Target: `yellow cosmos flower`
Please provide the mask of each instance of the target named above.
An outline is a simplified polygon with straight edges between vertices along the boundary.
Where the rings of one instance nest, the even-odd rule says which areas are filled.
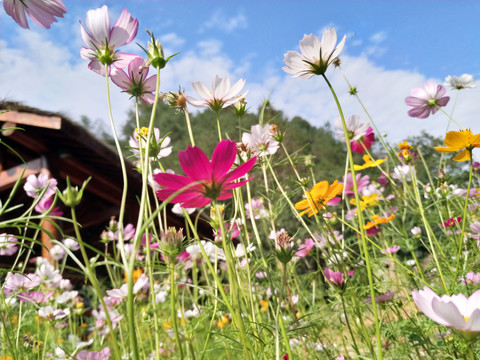
[[[221,328],[225,327],[228,324],[229,320],[227,316],[228,315],[224,315],[222,319],[218,321],[217,322],[217,326]]]
[[[362,211],[366,208],[378,205],[378,194],[376,193],[374,193],[370,195],[366,195],[362,196],[362,200],[360,200],[360,207]],[[350,202],[352,204],[356,206],[357,206],[356,200],[355,199],[351,199]]]
[[[383,217],[381,219],[379,215],[373,215],[372,220],[372,222],[367,222],[367,223],[364,227],[364,229],[368,230],[369,229],[380,224],[391,222],[395,217],[394,213],[387,218]]]
[[[444,142],[445,142],[446,147],[434,147],[437,151],[442,152],[455,152],[463,149],[463,151],[452,159],[455,161],[464,161],[472,159],[471,158],[472,149],[480,147],[480,134],[473,134],[469,128],[465,130],[455,131],[449,131],[446,135]]]
[[[354,165],[354,170],[356,171],[365,169],[371,167],[376,167],[378,166],[387,160],[387,158],[383,159],[379,159],[375,161],[371,160],[371,159],[369,155],[365,154],[363,157],[364,163],[363,165]]]
[[[343,189],[343,185],[339,184],[336,179],[330,186],[328,181],[322,181],[315,184],[313,188],[305,193],[307,199],[300,201],[295,204],[295,208],[298,210],[302,210],[300,217],[307,213],[309,217],[310,217],[317,213],[322,209],[325,204],[333,198],[341,193]]]

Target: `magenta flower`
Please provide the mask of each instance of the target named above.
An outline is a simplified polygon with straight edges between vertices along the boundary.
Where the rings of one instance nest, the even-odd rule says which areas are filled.
[[[39,26],[43,28],[49,29],[51,24],[57,21],[56,17],[63,18],[63,15],[68,11],[61,0],[51,0],[47,1],[43,0],[3,0],[4,8],[6,13],[13,18],[15,22],[23,28],[28,29],[29,26],[26,15],[27,13],[33,21]]]
[[[416,88],[412,89],[409,96],[405,99],[406,104],[412,107],[408,112],[409,116],[425,119],[431,114],[435,114],[439,109],[439,108],[447,105],[451,97],[445,96],[446,90],[444,86],[428,81],[424,83],[424,88]]]
[[[113,82],[127,93],[138,99],[139,98],[146,103],[153,104],[154,100],[154,93],[156,89],[157,76],[156,74],[148,78],[149,68],[145,64],[145,60],[139,56],[132,59],[129,63],[127,73],[124,70],[113,67],[111,71],[111,78]]]
[[[90,61],[88,67],[93,71],[105,77],[105,65],[114,65],[119,68],[124,68],[139,55],[126,54],[115,51],[116,48],[128,44],[135,38],[138,28],[138,20],[132,17],[125,8],[118,19],[111,28],[108,8],[105,4],[103,7],[93,10],[88,11],[85,18],[86,30],[81,23],[81,35],[83,40],[87,47],[82,47],[80,53],[82,58]]]
[[[432,290],[426,286],[423,290],[414,290],[412,293],[413,300],[423,313],[432,320],[438,323],[461,331],[465,335],[472,335],[473,332],[480,332],[480,290],[476,291],[468,298],[461,294],[449,296],[447,295],[439,296]]]
[[[62,216],[63,212],[56,206],[52,207],[53,205],[53,196],[48,198],[44,196],[37,204],[35,207],[35,211],[42,214],[53,216]]]
[[[202,82],[198,81],[192,83],[193,89],[204,99],[196,99],[189,96],[186,97],[188,102],[192,105],[198,107],[210,107],[212,110],[217,111],[235,103],[246,95],[246,93],[239,95],[240,92],[245,84],[245,80],[241,79],[236,82],[233,86],[231,86],[229,77],[221,78],[217,75],[216,75],[211,84],[211,90],[208,89]]]
[[[38,177],[32,174],[28,176],[26,182],[24,186],[24,190],[26,191],[27,195],[33,198],[37,198],[43,191],[46,188],[45,192],[44,192],[42,197],[47,199],[51,197],[55,194],[57,187],[57,180],[53,178],[49,178],[46,173],[39,173]]]
[[[179,152],[179,161],[182,168],[187,176],[173,174],[161,173],[153,175],[155,181],[160,185],[164,187],[156,192],[158,198],[163,201],[170,197],[171,195],[185,187],[190,186],[170,201],[173,203],[182,203],[182,207],[187,208],[195,208],[202,207],[208,204],[213,200],[223,200],[231,198],[233,196],[230,190],[244,185],[249,179],[236,182],[237,179],[243,176],[252,169],[256,162],[256,156],[232,170],[231,169],[237,153],[236,148],[236,143],[229,140],[223,140],[216,147],[210,161],[200,148],[188,146],[186,150]]]
[[[339,272],[335,272],[328,268],[325,268],[324,271],[324,275],[327,281],[328,281],[339,287],[343,286],[343,280],[344,274]]]
[[[11,235],[5,233],[1,233],[3,234],[0,234],[0,256],[10,256],[16,253],[18,248],[17,243],[17,239]]]
[[[82,350],[77,356],[77,360],[108,360],[110,357],[110,348],[106,346],[101,352],[97,352],[93,351],[90,352],[86,350]]]

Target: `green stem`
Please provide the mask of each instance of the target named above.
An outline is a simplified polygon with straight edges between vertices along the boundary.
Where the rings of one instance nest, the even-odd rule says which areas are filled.
[[[176,309],[176,288],[174,275],[175,275],[174,263],[174,259],[169,258],[169,263],[170,285],[171,314],[172,318],[172,324],[174,331],[174,336],[176,344],[179,350],[180,355],[180,359],[184,359],[182,344],[180,340],[178,329]]]
[[[383,355],[380,328],[377,305],[375,298],[375,293],[373,279],[367,244],[365,233],[363,216],[362,211],[358,211],[358,220],[360,225],[360,229],[363,253],[364,253],[366,267],[369,284],[372,308],[375,323],[377,346],[377,354],[379,359],[383,360]],[[348,135],[348,128],[347,130],[345,119],[341,105],[331,84],[325,75],[322,75],[328,86],[336,103],[342,122],[344,133],[347,140],[346,143],[351,174],[355,197],[357,204],[360,204],[360,199],[357,184],[352,153]]]
[[[191,144],[193,146],[195,146],[195,143],[192,130],[190,118],[189,113],[186,107],[184,110],[184,111],[186,122]]]
[[[218,130],[219,141],[222,141],[222,136],[220,122],[219,111],[220,110],[216,111],[217,130]]]

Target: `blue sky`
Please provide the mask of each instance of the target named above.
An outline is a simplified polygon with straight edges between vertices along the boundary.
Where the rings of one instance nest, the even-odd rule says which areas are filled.
[[[112,25],[125,6],[140,22],[136,41],[145,45],[149,39],[143,29],[148,28],[163,42],[167,54],[181,51],[162,72],[161,91],[173,91],[182,86],[194,97],[190,82],[200,80],[209,85],[215,75],[230,76],[232,82],[246,78],[247,100],[252,109],[271,93],[272,104],[290,117],[299,115],[319,126],[334,120],[337,115],[335,107],[323,81],[319,77],[308,80],[293,79],[282,71],[284,52],[298,49],[298,43],[305,34],[313,33],[320,36],[324,28],[334,26],[340,36],[347,35],[346,45],[341,55],[343,72],[352,84],[358,87],[359,93],[379,128],[394,142],[405,136],[418,134],[422,128],[438,136],[445,133],[447,118],[440,113],[425,120],[409,118],[404,100],[412,87],[421,87],[426,80],[443,81],[447,75],[471,74],[480,80],[480,29],[477,25],[480,1],[338,1],[288,1],[284,0],[204,1],[179,0],[175,1],[64,1],[68,13],[47,31],[31,23],[31,30],[22,29],[0,9],[0,97],[48,110],[64,112],[76,121],[83,115],[104,121],[106,114],[103,78],[89,71],[86,62],[79,57],[79,50],[82,45],[78,20],[84,20],[87,11],[108,4]],[[480,89],[460,91],[454,114],[455,120],[479,133]],[[346,114],[364,114],[355,100],[347,94],[347,86],[339,70],[331,70],[328,75],[340,96]],[[116,120],[120,125],[125,119],[127,110],[133,106],[126,95],[114,91],[112,98]],[[121,51],[142,53],[133,42]],[[453,108],[453,99],[446,109],[449,113]],[[453,98],[456,92],[448,91]]]

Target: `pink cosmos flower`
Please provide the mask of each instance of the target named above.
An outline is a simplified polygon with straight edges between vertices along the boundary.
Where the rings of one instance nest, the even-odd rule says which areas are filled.
[[[77,360],[106,360],[110,359],[110,349],[111,348],[107,347],[102,350],[102,351],[98,352],[92,351],[82,350],[77,356]]]
[[[449,296],[447,294],[440,297],[426,285],[423,290],[414,290],[411,295],[416,304],[425,315],[434,321],[442,325],[456,329],[467,335],[473,332],[480,332],[480,290],[476,291],[468,298],[461,294]]]
[[[412,89],[409,96],[405,99],[406,105],[413,107],[408,112],[409,116],[425,119],[431,114],[435,114],[439,109],[439,108],[447,105],[449,101],[450,97],[444,96],[446,93],[445,87],[430,81],[424,83],[424,88],[416,88]]]
[[[380,251],[384,254],[393,254],[397,252],[401,249],[400,246],[396,245],[392,246],[394,247],[385,248],[387,249],[382,250]]]
[[[93,10],[88,11],[85,18],[86,30],[81,23],[81,35],[83,40],[87,47],[82,47],[80,53],[82,58],[90,61],[88,67],[93,71],[105,77],[105,65],[109,65],[113,64],[119,68],[124,68],[139,55],[126,54],[115,51],[116,48],[128,44],[135,38],[138,28],[138,20],[132,17],[125,8],[118,19],[111,28],[108,8],[105,4],[103,7]]]
[[[279,143],[273,137],[271,130],[271,126],[272,125],[268,124],[263,127],[258,124],[251,127],[251,133],[243,133],[242,138],[242,143],[246,145],[252,150],[254,154],[261,157],[267,155],[273,155],[277,151],[279,147]]]
[[[371,145],[375,140],[375,136],[372,129],[367,122],[361,122],[359,115],[352,115],[346,120],[346,124],[348,135],[348,139],[350,140],[351,150],[358,153],[364,153],[366,149],[370,149]],[[345,141],[345,135],[341,119],[337,118],[335,121],[335,126],[338,130],[336,134],[341,140]]]
[[[296,257],[301,258],[307,256],[313,248],[314,246],[314,241],[312,238],[309,238],[305,239],[303,244],[300,244],[296,253]]]
[[[63,214],[59,207],[56,206],[52,207],[53,203],[53,196],[48,198],[47,199],[44,195],[40,201],[39,201],[35,207],[35,211],[42,214],[53,216],[62,216]]]
[[[138,99],[139,98],[146,103],[153,104],[155,98],[153,93],[155,92],[156,88],[157,75],[156,74],[148,78],[149,68],[145,64],[145,60],[139,56],[132,59],[129,63],[127,73],[124,70],[113,67],[111,71],[111,78],[113,82],[127,93]]]
[[[347,196],[354,196],[353,185],[352,177],[351,173],[348,173],[346,177],[344,175],[343,180],[343,184],[346,197]],[[357,187],[360,194],[364,188],[369,184],[370,180],[369,176],[367,175],[362,176],[361,173],[357,173],[356,176]]]
[[[253,214],[254,219],[258,219],[268,217],[268,212],[265,208],[263,204],[263,199],[259,198],[261,199],[253,199],[251,200],[252,208],[252,213],[250,210],[250,206],[247,202],[245,205],[245,210],[246,216],[249,220]]]
[[[47,1],[43,0],[4,0],[3,2],[4,8],[6,13],[13,18],[15,22],[23,28],[28,29],[29,25],[26,16],[27,13],[33,21],[39,26],[43,28],[49,29],[51,24],[57,21],[56,17],[63,18],[63,15],[68,11],[61,0],[51,0]]]
[[[6,280],[3,286],[3,291],[5,296],[9,296],[13,293],[32,290],[40,284],[42,280],[39,275],[30,273],[26,275],[22,274],[14,273],[9,272],[7,275]]]
[[[344,274],[339,272],[335,272],[328,268],[324,268],[324,273],[326,280],[332,283],[337,286],[341,287],[343,284],[343,280]]]
[[[458,280],[462,282],[462,284],[473,285],[477,285],[480,281],[480,273],[477,273],[469,272],[463,277],[459,277]]]
[[[18,241],[13,235],[5,234],[7,233],[3,233],[1,234],[0,235],[0,256],[10,256],[16,253],[18,249],[17,242]]]
[[[202,82],[198,81],[192,83],[193,89],[204,99],[196,99],[189,96],[186,97],[188,102],[192,105],[198,107],[210,107],[212,110],[217,111],[235,103],[246,95],[246,93],[239,95],[239,93],[245,85],[245,80],[241,79],[236,82],[233,86],[231,86],[229,77],[221,78],[217,75],[216,75],[211,84],[211,90],[208,89]]]
[[[462,219],[462,217],[458,217],[454,218],[450,218],[445,222],[443,222],[443,225],[446,227],[453,227],[460,223]]]
[[[237,153],[236,148],[236,143],[229,140],[223,140],[216,147],[210,161],[200,148],[188,146],[186,150],[179,152],[179,161],[182,168],[187,176],[173,174],[161,173],[153,175],[155,181],[164,188],[156,192],[158,198],[163,201],[176,192],[187,186],[190,186],[170,201],[173,203],[182,203],[182,207],[187,208],[202,207],[208,204],[213,200],[226,200],[233,196],[230,190],[244,185],[249,179],[236,182],[237,179],[243,176],[252,169],[256,162],[256,156],[232,170],[231,169]]]
[[[232,226],[227,222],[224,223],[225,230],[227,234],[227,239],[232,239],[237,238],[240,234],[241,226],[239,229],[237,222],[233,222]],[[213,235],[215,236],[215,242],[222,242],[222,230],[223,229],[219,228],[215,230]]]
[[[296,78],[301,78],[308,79],[315,75],[323,75],[326,71],[328,67],[339,55],[343,49],[345,42],[346,36],[343,37],[338,46],[336,46],[337,36],[335,29],[329,28],[323,32],[321,41],[317,36],[312,34],[308,35],[305,34],[299,45],[301,54],[295,51],[288,51],[284,56],[284,62],[286,66],[282,68],[286,73],[292,74]]]
[[[47,173],[41,173],[37,176],[33,174],[28,176],[26,182],[24,186],[24,190],[26,191],[27,195],[33,198],[37,198],[43,191],[46,187],[46,189],[42,197],[47,199],[51,197],[55,194],[57,187],[57,180],[53,178],[49,178]]]

